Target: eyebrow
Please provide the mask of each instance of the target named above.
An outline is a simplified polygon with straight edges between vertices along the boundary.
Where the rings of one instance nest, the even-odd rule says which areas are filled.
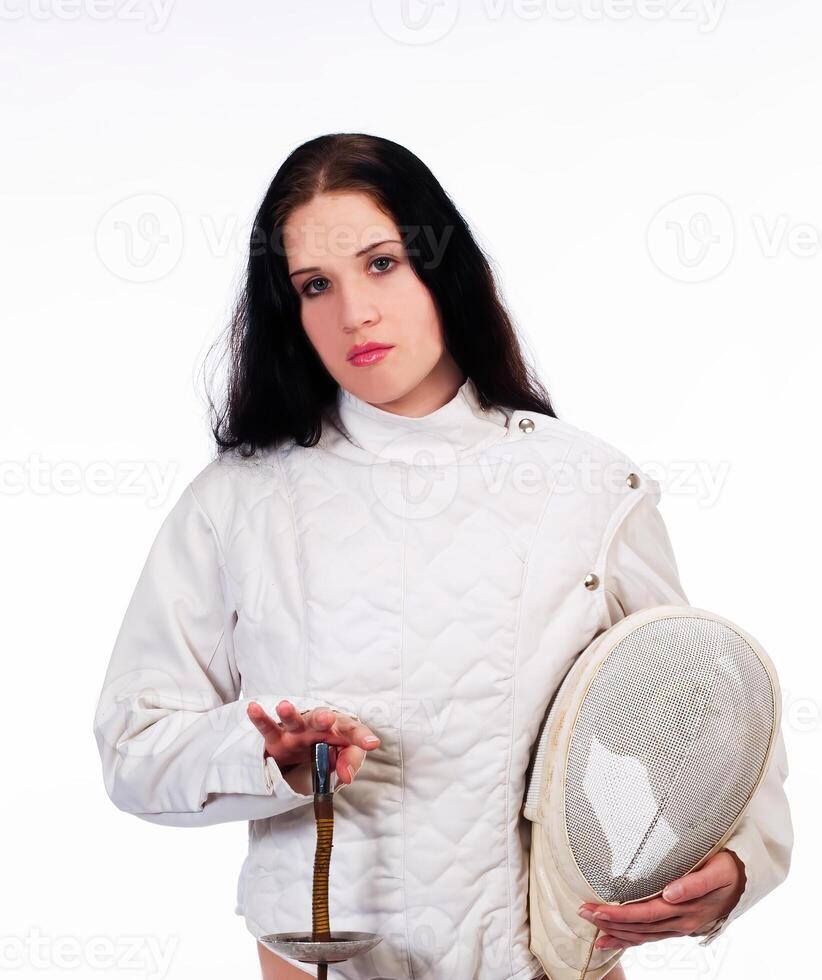
[[[354,257],[357,258],[376,248],[381,245],[393,242],[399,244],[403,244],[399,241],[390,239],[375,242],[358,251]],[[306,272],[321,271],[318,266],[300,268],[289,274],[289,278]]]

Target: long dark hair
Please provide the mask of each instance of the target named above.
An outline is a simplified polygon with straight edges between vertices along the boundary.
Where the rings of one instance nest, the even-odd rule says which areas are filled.
[[[525,359],[517,333],[499,295],[489,260],[475,241],[464,219],[428,167],[404,146],[380,137],[355,132],[322,135],[297,146],[280,166],[263,199],[252,226],[247,272],[227,330],[229,362],[224,407],[217,409],[207,394],[212,416],[211,428],[220,454],[233,448],[246,457],[290,439],[303,446],[317,445],[327,413],[335,404],[339,385],[327,371],[302,328],[299,297],[289,281],[282,229],[292,211],[323,192],[363,192],[393,219],[399,229],[412,267],[430,292],[440,314],[446,347],[464,374],[475,382],[483,408],[498,406],[556,416],[547,393]]]

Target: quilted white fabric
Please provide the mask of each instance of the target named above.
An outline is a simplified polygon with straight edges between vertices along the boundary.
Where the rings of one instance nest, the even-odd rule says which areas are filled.
[[[335,785],[335,826],[329,892],[331,929],[375,931],[385,938],[371,952],[328,969],[333,979],[530,980],[543,972],[529,945],[527,906],[530,824],[521,814],[528,763],[546,707],[575,655],[625,612],[663,603],[687,604],[658,505],[660,486],[618,449],[564,421],[525,411],[482,410],[470,378],[450,402],[422,419],[394,415],[339,390],[339,429],[328,424],[317,447],[286,446],[248,461],[233,453],[210,462],[187,486],[158,530],[118,633],[93,723],[108,793],[118,808],[155,823],[192,827],[247,819],[249,852],[240,872],[235,909],[253,935],[310,929],[315,827],[308,765],[282,775],[273,760],[263,761],[263,739],[245,714],[250,698],[270,712],[282,697],[302,708],[323,704],[357,715],[382,738],[350,785]],[[787,871],[784,832],[787,808],[778,775],[760,796],[773,807],[769,815],[755,811],[741,831],[742,857],[751,859],[747,905],[772,888]]]

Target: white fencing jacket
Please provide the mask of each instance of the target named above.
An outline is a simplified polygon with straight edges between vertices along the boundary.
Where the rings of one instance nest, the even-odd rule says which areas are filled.
[[[600,632],[625,614],[659,603],[688,604],[658,505],[661,487],[622,452],[586,431],[539,413],[481,408],[470,377],[448,403],[423,418],[400,417],[338,390],[340,428],[328,424],[317,447],[288,445],[247,460],[233,452],[211,462],[187,485],[158,530],[116,638],[93,724],[107,792],[116,807],[154,823],[190,827],[248,820],[248,853],[240,873],[235,910],[255,937],[274,932],[310,930],[315,825],[308,763],[282,775],[245,711],[252,698],[276,718],[275,704],[284,697],[303,709],[323,704],[356,715],[381,737],[350,785],[334,782],[335,820],[329,894],[331,929],[372,931],[385,937],[371,952],[330,968],[329,976],[361,980],[383,977],[423,980],[531,980],[543,973],[529,946],[527,903],[530,824],[522,815],[526,771],[549,700],[576,655]],[[746,863],[747,887],[734,911],[702,933],[704,946],[787,875],[794,834],[783,784],[788,771],[782,732],[769,773],[728,845]]]

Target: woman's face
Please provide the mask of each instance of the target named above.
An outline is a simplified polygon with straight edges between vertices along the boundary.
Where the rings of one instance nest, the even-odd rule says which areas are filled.
[[[284,240],[291,283],[299,297],[303,328],[327,370],[340,385],[365,401],[402,414],[425,414],[445,402],[462,380],[460,371],[445,347],[439,315],[431,294],[410,265],[399,231],[392,219],[379,209],[368,195],[361,193],[323,193],[292,212],[284,226]],[[369,344],[383,346],[383,350],[357,354],[357,349]]]

